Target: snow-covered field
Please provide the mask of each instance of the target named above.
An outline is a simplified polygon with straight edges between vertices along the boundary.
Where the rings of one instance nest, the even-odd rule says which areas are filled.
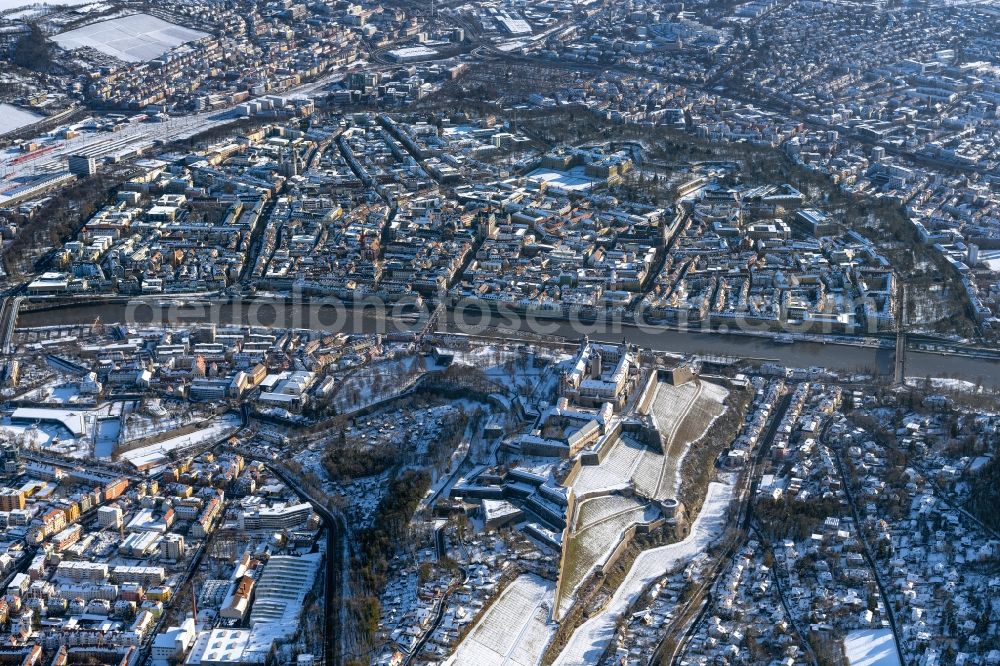
[[[21,440],[27,446],[35,448],[48,448],[51,442],[60,437],[65,438],[66,432],[63,428],[49,424],[11,424],[8,419],[2,419],[0,423],[0,432],[5,437],[16,441]]]
[[[538,184],[544,183],[549,187],[562,192],[581,192],[593,189],[599,183],[600,179],[590,177],[585,173],[585,168],[581,166],[568,169],[563,171],[547,168],[539,168],[527,174],[527,179]]]
[[[554,632],[555,626],[548,623],[549,610],[553,599],[555,584],[533,574],[523,574],[508,585],[462,642],[446,664],[450,666],[533,666],[539,662],[545,647]]]
[[[573,485],[574,491],[579,495],[605,489],[623,486],[634,480],[639,485],[637,477],[644,470],[657,467],[662,461],[662,455],[628,437],[622,437],[613,443],[609,451],[599,465],[583,466]]]
[[[858,630],[848,633],[844,640],[845,653],[850,666],[899,666],[899,660],[891,629]]]
[[[702,510],[693,524],[689,535],[682,541],[646,551],[637,557],[625,579],[603,611],[589,619],[576,630],[555,663],[562,666],[573,666],[596,663],[616,630],[616,623],[650,583],[677,568],[693,557],[705,551],[723,530],[734,489],[733,484],[712,482],[709,486]]]
[[[10,132],[22,127],[33,124],[39,120],[41,116],[35,114],[24,110],[9,104],[0,103],[0,135]]]
[[[171,451],[187,449],[198,444],[218,440],[239,428],[240,422],[238,415],[228,413],[215,419],[211,424],[199,430],[144,447],[135,449],[122,454],[121,459],[126,461],[141,469],[146,469],[165,464]]]
[[[150,60],[181,44],[203,38],[206,33],[176,25],[146,14],[135,14],[128,16],[99,22],[56,35],[53,39],[61,47],[68,50],[89,47],[126,62],[140,62]]]
[[[61,0],[50,2],[34,2],[30,0],[0,0],[0,12],[25,7],[40,7],[45,6],[49,7],[64,6],[74,6],[85,5],[94,1],[92,0]]]

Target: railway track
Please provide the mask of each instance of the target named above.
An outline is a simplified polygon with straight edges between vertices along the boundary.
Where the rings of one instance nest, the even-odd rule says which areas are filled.
[[[767,428],[745,477],[745,487],[737,520],[725,540],[726,546],[722,554],[717,557],[711,573],[686,603],[673,626],[667,629],[647,663],[651,666],[662,664],[674,664],[683,653],[688,643],[699,627],[712,603],[712,591],[719,577],[726,569],[734,553],[745,544],[748,539],[753,518],[753,502],[759,483],[758,469],[766,454],[770,449],[779,427],[791,404],[792,394],[783,397],[772,415]],[[682,630],[682,637],[671,646],[669,638],[675,635]]]

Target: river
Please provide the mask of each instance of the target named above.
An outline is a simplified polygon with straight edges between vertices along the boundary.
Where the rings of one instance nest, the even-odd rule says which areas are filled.
[[[154,321],[190,324],[205,323],[274,326],[353,333],[386,333],[419,330],[424,322],[399,310],[385,310],[373,307],[361,308],[313,302],[288,302],[260,299],[251,301],[192,301],[184,306],[162,306],[152,303],[87,303],[48,310],[22,311],[17,322],[18,328],[73,324],[91,324],[98,315],[103,323],[147,324]],[[646,348],[688,354],[699,354],[775,360],[791,367],[822,367],[842,372],[876,372],[884,376],[892,373],[894,350],[841,344],[797,341],[790,344],[777,343],[767,338],[743,335],[672,330],[649,326],[640,327],[620,322],[584,325],[552,320],[509,319],[502,322],[502,328],[510,332],[500,335],[515,338],[523,331],[532,331],[526,335],[554,336],[575,342],[585,333],[597,341],[618,342],[623,339]],[[1000,388],[1000,361],[912,350],[907,353],[906,373],[908,377],[952,377]],[[450,312],[434,329],[443,332],[479,333],[481,322],[476,314],[465,317]]]

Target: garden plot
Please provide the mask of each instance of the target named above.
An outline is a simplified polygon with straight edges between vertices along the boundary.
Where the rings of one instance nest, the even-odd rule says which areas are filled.
[[[126,62],[142,62],[151,60],[182,44],[204,38],[206,33],[176,25],[147,14],[134,14],[127,16],[98,22],[56,35],[53,39],[62,49],[71,50],[87,47]]]
[[[579,503],[576,519],[574,523],[574,529],[578,532],[595,526],[623,513],[642,506],[641,502],[633,498],[620,495],[608,495],[596,498],[584,500]]]
[[[538,663],[546,646],[554,632],[554,626],[548,622],[555,584],[531,573],[520,576],[508,585],[462,642],[446,664],[453,666],[475,665],[480,666],[533,666]]]
[[[560,608],[568,608],[568,600],[574,596],[577,588],[599,564],[603,563],[621,541],[625,530],[638,523],[648,523],[659,517],[659,511],[654,507],[634,498],[617,495],[607,495],[580,501],[567,547],[562,577]]]
[[[713,383],[696,380],[677,386],[661,382],[656,391],[651,409],[652,416],[663,441],[664,463],[661,468],[655,486],[649,494],[658,499],[674,498],[679,485],[681,464],[691,444],[703,437],[713,422],[726,411],[725,400],[728,394],[726,389]],[[651,479],[643,481],[648,483]]]
[[[673,497],[676,493],[676,488],[672,488],[670,493],[658,493],[661,480],[665,476],[664,468],[672,463],[660,453],[649,449],[647,454],[635,471],[633,478],[635,491],[645,497],[662,499],[666,497]]]
[[[692,558],[705,551],[724,530],[728,508],[732,499],[734,487],[731,480],[724,483],[710,483],[700,514],[694,522],[688,536],[680,542],[644,551],[637,557],[627,575],[604,610],[590,618],[574,631],[569,642],[555,662],[557,666],[574,666],[597,663],[615,632],[618,621],[648,586],[655,580],[683,566]]]

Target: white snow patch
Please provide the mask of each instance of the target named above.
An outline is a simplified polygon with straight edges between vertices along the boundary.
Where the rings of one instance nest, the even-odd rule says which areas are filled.
[[[848,633],[844,640],[845,653],[850,666],[899,666],[899,659],[891,629],[858,630]]]
[[[56,35],[53,39],[61,47],[68,50],[88,47],[126,62],[140,62],[150,60],[184,43],[204,38],[206,33],[173,24],[156,17],[145,14],[135,14],[128,16],[99,22]]]
[[[99,420],[96,429],[94,447],[94,456],[100,458],[111,458],[121,435],[121,421],[116,418],[107,418]]]
[[[958,393],[983,393],[984,390],[982,386],[977,387],[976,383],[970,381],[951,378],[930,378],[930,386],[934,389],[952,391]],[[917,388],[922,388],[926,382],[925,378],[913,377],[906,378],[906,385]]]
[[[167,455],[170,451],[187,449],[198,444],[221,439],[239,428],[240,422],[238,415],[228,413],[217,418],[204,428],[154,444],[129,451],[121,455],[121,459],[126,461],[141,469],[145,469],[165,464],[168,459]]]
[[[41,119],[41,116],[19,108],[9,104],[0,103],[0,134],[4,134],[32,124]]]
[[[34,2],[30,0],[0,0],[0,12],[12,9],[16,9],[24,7],[35,7],[39,8],[46,7],[73,6],[86,5],[94,0],[62,0],[51,2]]]

